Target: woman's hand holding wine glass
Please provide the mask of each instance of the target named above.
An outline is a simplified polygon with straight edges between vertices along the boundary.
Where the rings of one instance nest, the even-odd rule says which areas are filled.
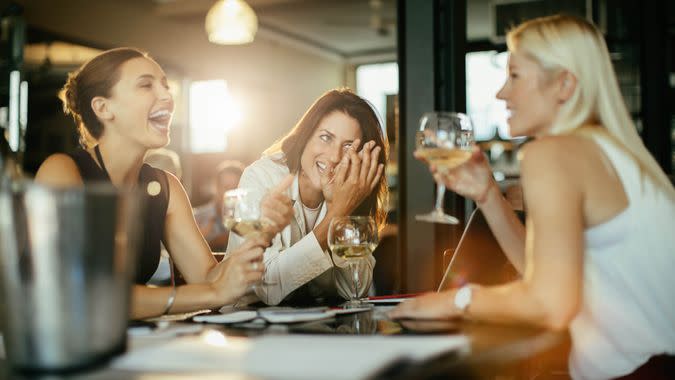
[[[414,153],[415,158],[429,165],[429,168],[436,182],[444,184],[447,188],[462,196],[474,200],[479,206],[486,201],[490,191],[498,188],[493,176],[492,171],[484,154],[477,145],[472,148],[470,159],[463,164],[450,169],[446,169],[430,162],[417,152]]]
[[[451,170],[467,162],[472,156],[472,150],[474,146],[473,127],[469,117],[460,113],[438,112],[425,113],[420,121],[420,127],[417,135],[415,157],[424,161],[434,166],[438,173],[447,173]],[[434,210],[428,213],[416,216],[416,220],[435,223],[458,224],[458,219],[445,213],[443,207],[443,199],[445,191],[444,181],[437,181],[436,204]]]
[[[210,280],[210,284],[214,292],[217,306],[233,303],[246,293],[251,286],[257,283],[262,279],[264,268],[260,264],[267,241],[261,236],[255,236],[248,239],[240,246],[225,260],[218,264],[217,270],[213,272],[214,276]]]
[[[224,194],[223,205],[223,222],[226,228],[240,236],[246,238],[246,242],[251,241],[263,242],[266,248],[276,234],[288,225],[293,215],[292,203],[290,199],[285,193],[293,180],[293,176],[288,176],[270,191],[264,195],[253,190],[241,188],[229,191]],[[264,269],[262,254],[254,266]],[[265,281],[264,285],[273,285],[275,282]]]

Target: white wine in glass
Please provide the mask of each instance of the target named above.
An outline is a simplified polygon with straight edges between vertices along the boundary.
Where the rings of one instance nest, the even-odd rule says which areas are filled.
[[[332,252],[337,256],[343,258],[347,260],[354,259],[358,259],[366,257],[373,252],[377,245],[373,244],[365,243],[367,244],[358,244],[354,245],[344,244],[336,244],[330,247]]]
[[[461,165],[470,159],[474,143],[473,126],[468,116],[462,113],[442,112],[432,112],[424,114],[420,121],[420,125],[416,140],[416,155],[425,159],[428,163],[436,165],[439,171],[446,171]],[[460,223],[458,219],[444,212],[443,201],[446,188],[442,183],[437,183],[436,202],[434,210],[426,214],[416,215],[416,220],[435,223],[454,224]]]
[[[363,260],[372,254],[378,243],[378,234],[377,227],[373,218],[368,216],[344,216],[333,218],[329,226],[328,237],[328,244],[332,253],[339,257],[346,259],[352,273],[352,290],[349,301],[343,306],[346,308],[356,308],[368,306],[369,305],[360,301],[359,289],[361,286],[357,264],[359,260]]]
[[[223,218],[224,224],[226,228],[240,236],[245,237],[259,233],[261,233],[267,227],[267,223],[263,221],[259,220],[242,220],[235,218]]]
[[[417,150],[417,154],[422,157],[430,163],[435,165],[443,170],[447,170],[452,169],[468,161],[472,154],[470,150],[439,148],[423,148]]]
[[[262,233],[268,225],[267,221],[263,219],[260,205],[262,198],[262,194],[254,190],[241,188],[225,192],[223,199],[222,219],[225,227],[229,230],[244,238],[257,234]],[[276,282],[264,280],[260,284],[269,285],[275,285]]]

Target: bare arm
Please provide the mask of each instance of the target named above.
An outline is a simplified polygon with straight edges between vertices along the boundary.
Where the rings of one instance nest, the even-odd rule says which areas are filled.
[[[493,179],[484,199],[477,201],[477,205],[483,213],[492,231],[500,246],[509,260],[521,275],[523,274],[525,265],[525,239],[526,233],[525,228],[509,203],[502,195],[497,184],[496,184]]]
[[[168,172],[167,177],[170,189],[170,198],[166,216],[164,234],[166,247],[174,261],[188,283],[202,283],[206,281],[208,273],[217,263],[196,224],[187,194],[177,178]]]
[[[261,242],[251,238],[238,248],[236,253],[219,264],[214,272],[212,281],[196,284],[187,284],[176,288],[175,301],[170,309],[166,310],[169,297],[174,290],[170,287],[155,288],[138,284],[133,287],[131,311],[131,318],[138,319],[160,315],[165,311],[172,313],[186,312],[204,309],[210,309],[233,303],[247,291],[250,285],[260,280],[262,276],[262,268],[254,269],[251,264],[261,260],[263,253]]]
[[[553,329],[561,329],[566,327],[579,310],[582,289],[583,241],[584,218],[582,209],[583,199],[583,188],[579,178],[580,167],[569,159],[570,148],[547,140],[533,143],[527,147],[522,167],[523,180],[526,199],[530,207],[526,248],[526,271],[523,279],[503,286],[475,288],[471,305],[467,316],[472,319],[503,323],[527,323],[540,325]],[[439,318],[456,316],[461,313],[453,307],[455,290],[425,296],[403,304],[392,313],[392,317]]]
[[[222,265],[221,269],[211,282],[206,283],[204,279],[201,284],[189,284],[177,288],[175,302],[170,312],[183,312],[215,307],[233,302],[246,291],[248,285],[258,280],[262,274],[260,270],[252,270],[250,263],[254,261],[259,261],[262,255],[261,241],[245,242],[239,250],[241,254],[234,260],[230,260]],[[35,178],[36,182],[52,186],[67,187],[81,187],[83,182],[75,163],[68,155],[56,154],[51,156],[41,165]],[[143,285],[134,285],[131,304],[131,318],[141,318],[159,315],[165,311],[168,299],[172,291],[171,287],[159,288],[153,288]],[[195,273],[201,272],[188,264],[187,271],[191,279],[195,279]],[[178,254],[182,261],[189,261],[189,257],[182,257],[190,252],[187,248],[184,252]],[[173,186],[170,178],[171,193],[181,195],[178,189]],[[201,266],[205,266],[208,260],[202,260]],[[201,243],[206,244],[200,234]],[[180,221],[180,216],[172,222]],[[194,223],[190,212],[190,221]],[[189,203],[182,205],[189,208]]]
[[[492,171],[484,155],[479,148],[474,148],[472,158],[466,163],[446,172],[439,171],[437,167],[431,164],[430,169],[436,181],[442,183],[449,189],[461,195],[474,200],[482,211],[500,246],[516,269],[522,274],[524,270],[525,234],[525,229],[510,205],[502,195],[499,188],[492,175]],[[416,157],[424,162],[421,157]]]

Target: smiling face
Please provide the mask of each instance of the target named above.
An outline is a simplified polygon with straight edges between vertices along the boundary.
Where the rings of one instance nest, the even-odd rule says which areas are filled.
[[[550,79],[537,62],[517,52],[511,52],[509,57],[508,72],[508,77],[504,85],[497,94],[497,98],[506,101],[506,105],[510,115],[508,119],[511,136],[534,136],[546,133],[551,127],[560,106],[559,98],[554,81]]]
[[[120,80],[111,88],[111,96],[106,99],[106,108],[107,112],[103,122],[107,129],[130,140],[146,148],[157,148],[167,145],[169,141],[169,130],[174,108],[174,102],[168,86],[166,76],[157,63],[150,59],[142,57],[138,57],[129,60],[120,66]]]
[[[354,140],[358,139],[362,139],[362,134],[361,129],[357,120],[342,112],[338,111],[333,111],[327,115],[321,120],[308,141],[301,156],[300,163],[301,177],[309,180],[308,182],[315,191],[321,191],[321,176],[326,174],[332,175],[333,169],[339,162],[345,149],[350,147]]]

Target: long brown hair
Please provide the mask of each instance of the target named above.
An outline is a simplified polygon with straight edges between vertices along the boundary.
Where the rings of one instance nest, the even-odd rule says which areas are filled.
[[[353,118],[358,122],[362,135],[362,142],[373,141],[382,149],[377,162],[386,166],[388,159],[388,146],[385,141],[381,124],[378,118],[370,104],[347,88],[340,88],[326,92],[314,102],[291,131],[285,136],[266,150],[264,154],[268,155],[283,152],[283,163],[288,167],[290,172],[295,174],[299,172],[301,158],[307,143],[324,117],[336,111],[341,112]],[[354,215],[372,216],[380,229],[386,222],[386,206],[388,198],[388,189],[386,175],[383,173],[376,187],[356,209]]]
[[[63,103],[64,113],[71,115],[77,124],[81,145],[86,148],[91,145],[91,141],[100,138],[103,132],[103,126],[95,114],[91,106],[92,99],[97,96],[109,97],[111,88],[120,80],[120,66],[129,60],[139,57],[149,58],[148,54],[137,49],[124,47],[105,51],[86,62],[79,68],[69,74],[66,83],[59,93],[59,97]]]

